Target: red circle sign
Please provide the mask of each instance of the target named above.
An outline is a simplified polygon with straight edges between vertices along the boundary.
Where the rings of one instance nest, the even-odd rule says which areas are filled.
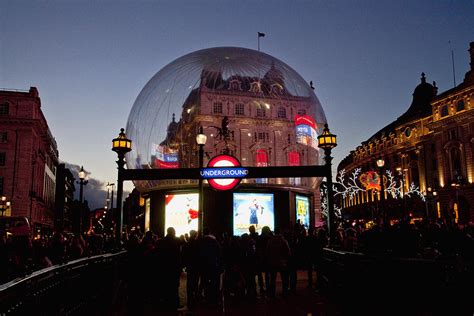
[[[229,155],[219,155],[212,158],[208,163],[207,167],[240,167],[240,163],[237,158]],[[232,189],[237,186],[240,182],[242,178],[231,178],[227,179],[209,179],[207,180],[210,186],[217,190],[228,190]]]

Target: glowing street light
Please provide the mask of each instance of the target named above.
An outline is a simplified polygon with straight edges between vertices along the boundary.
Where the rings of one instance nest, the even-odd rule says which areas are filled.
[[[199,203],[198,224],[198,228],[201,234],[203,231],[203,217],[204,211],[203,206],[204,208],[203,191],[203,180],[201,176],[198,181],[199,193]],[[207,140],[207,136],[203,133],[203,128],[204,127],[200,126],[199,131],[196,137],[196,142],[199,147],[199,153],[198,151],[199,159],[199,168],[201,169],[203,168],[204,146],[205,145]]]
[[[117,138],[112,140],[112,151],[116,152],[118,156],[117,164],[118,166],[118,171],[117,194],[117,209],[119,226],[117,230],[117,236],[116,236],[118,244],[120,245],[122,238],[123,216],[122,209],[122,205],[123,183],[122,174],[124,170],[125,160],[125,154],[131,151],[132,147],[132,141],[127,138],[123,128],[121,130]]]
[[[376,163],[379,169],[380,185],[380,191],[381,197],[380,195],[381,207],[381,211],[383,215],[384,222],[386,225],[388,219],[386,210],[385,209],[385,191],[383,177],[383,168],[385,164],[385,163],[384,159],[380,158],[376,161]]]
[[[318,146],[324,150],[325,156],[326,175],[328,203],[328,230],[330,238],[330,244],[334,239],[335,235],[334,218],[334,199],[332,185],[332,174],[331,163],[332,159],[331,154],[332,149],[337,146],[337,136],[330,133],[329,129],[327,124],[325,124],[323,132],[318,138]]]

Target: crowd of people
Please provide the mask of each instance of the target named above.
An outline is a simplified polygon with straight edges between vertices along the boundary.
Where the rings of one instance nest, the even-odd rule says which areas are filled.
[[[141,234],[138,230],[124,235],[124,245],[127,251],[122,277],[127,290],[129,309],[138,312],[148,300],[170,309],[176,309],[185,304],[190,308],[203,304],[218,304],[223,297],[239,300],[253,301],[263,297],[271,299],[276,298],[276,284],[277,274],[281,279],[281,295],[288,295],[296,290],[298,270],[306,270],[308,288],[319,289],[321,279],[318,274],[323,258],[323,248],[327,246],[344,251],[386,256],[430,259],[457,258],[472,266],[474,243],[473,226],[460,226],[452,223],[429,221],[421,221],[413,223],[400,223],[393,225],[374,225],[370,227],[357,224],[337,229],[331,242],[326,227],[307,229],[298,222],[290,229],[272,231],[266,225],[258,233],[254,226],[250,226],[248,232],[240,236],[222,235],[216,236],[208,229],[204,229],[202,235],[194,231],[182,236],[176,236],[174,228],[168,227],[165,237],[159,237],[151,231]],[[2,235],[0,241],[0,271],[7,272],[1,274],[0,284],[27,275],[33,271],[80,258],[119,249],[113,236],[91,235],[85,237],[68,235],[57,232],[50,238],[9,237]],[[186,276],[186,302],[180,301],[179,288],[184,272]]]
[[[327,237],[324,228],[317,232],[311,228],[306,232],[302,225],[297,224],[293,229],[282,233],[277,230],[272,232],[269,227],[263,227],[259,235],[253,226],[249,226],[249,232],[240,236],[231,236],[224,234],[218,238],[205,228],[201,237],[195,230],[184,236],[176,237],[173,227],[168,228],[166,236],[160,239],[149,230],[142,239],[136,234],[130,235],[127,244],[129,260],[127,281],[130,303],[134,310],[143,304],[143,299],[160,300],[162,306],[174,309],[185,303],[190,309],[199,304],[217,304],[223,295],[235,299],[255,300],[262,296],[276,298],[276,283],[277,273],[281,278],[282,284],[281,293],[287,295],[296,289],[297,270],[305,268],[308,272],[308,287],[314,287],[314,271],[322,254],[323,248],[327,243]],[[186,286],[187,302],[180,302],[178,289],[182,271],[186,271]],[[142,280],[147,280],[146,285]]]
[[[28,275],[35,271],[81,258],[100,254],[108,252],[116,248],[114,236],[89,234],[84,238],[80,235],[67,234],[59,232],[56,232],[51,236],[46,235],[34,237],[27,235],[15,236],[2,232],[0,235],[0,272],[0,285],[14,279]]]
[[[470,225],[459,225],[449,221],[421,220],[410,223],[408,222],[403,222],[392,225],[375,224],[368,229],[362,225],[355,225],[345,229],[339,229],[336,231],[335,246],[346,251],[377,255],[390,255],[394,257],[432,259],[444,258],[457,256],[467,261],[472,262],[474,245],[474,226]]]

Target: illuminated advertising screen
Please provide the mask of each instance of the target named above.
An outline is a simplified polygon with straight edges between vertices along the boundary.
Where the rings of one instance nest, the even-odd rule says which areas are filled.
[[[260,234],[261,227],[268,226],[273,232],[274,228],[274,195],[269,193],[233,193],[233,235],[241,235],[245,233],[249,233],[249,227],[253,225]]]
[[[310,207],[309,198],[305,196],[297,195],[296,196],[296,220],[300,220],[300,223],[307,229],[309,228],[310,222]]]
[[[310,117],[306,115],[298,115],[295,117],[296,133],[297,143],[298,143],[315,148],[317,148],[317,141],[316,124],[314,120]]]
[[[165,145],[159,145],[153,144],[152,155],[155,158],[154,163],[154,168],[178,168],[179,166],[178,154],[177,150],[174,150]]]
[[[190,230],[194,230],[198,231],[198,193],[188,193],[190,194],[165,195],[165,235],[167,228],[172,227],[176,230],[176,236],[184,235],[185,233],[189,233]]]

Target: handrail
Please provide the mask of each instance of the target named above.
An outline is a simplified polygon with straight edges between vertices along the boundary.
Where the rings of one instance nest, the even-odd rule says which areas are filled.
[[[18,277],[6,283],[0,285],[0,292],[1,292],[11,287],[24,282],[29,281],[37,277],[50,272],[53,272],[77,265],[82,262],[87,262],[101,258],[106,258],[118,256],[127,252],[123,250],[116,253],[109,253],[103,254],[87,257],[77,259],[64,263],[53,265],[53,266],[37,270],[26,276],[22,277]]]
[[[99,307],[104,315],[114,311],[119,295],[115,295],[123,289],[120,285],[122,281],[122,275],[126,262],[126,250],[115,253],[108,253],[77,259],[69,262],[38,270],[24,277],[15,279],[4,284],[0,285],[0,315],[13,314],[34,314],[39,310],[41,315],[70,314],[80,315],[92,313],[97,307],[97,301],[105,302]],[[74,289],[73,295],[70,290]]]

